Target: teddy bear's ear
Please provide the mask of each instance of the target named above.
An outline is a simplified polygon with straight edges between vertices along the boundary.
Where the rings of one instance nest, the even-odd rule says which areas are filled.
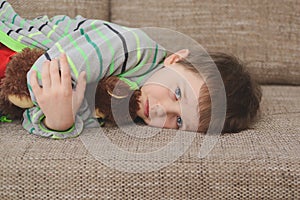
[[[94,114],[96,118],[103,118],[104,119],[106,117],[104,113],[99,110],[101,109],[97,108],[95,110],[95,114]]]
[[[34,106],[33,102],[32,102],[30,97],[24,96],[25,97],[20,97],[16,95],[8,95],[8,100],[13,104],[16,106],[24,109],[33,107]]]

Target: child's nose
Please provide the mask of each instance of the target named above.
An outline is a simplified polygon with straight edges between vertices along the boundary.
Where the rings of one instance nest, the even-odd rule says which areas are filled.
[[[157,117],[163,117],[171,115],[180,115],[180,106],[178,101],[166,101],[168,102],[163,102],[160,104],[155,105],[155,110]]]
[[[158,104],[154,105],[152,109],[153,109],[154,112],[152,113],[157,117],[165,117],[166,116],[166,112],[164,108],[161,104]]]
[[[152,105],[150,112],[151,123],[153,126],[160,127],[164,127],[165,124],[167,120],[166,114],[165,110],[161,104],[157,104],[153,106]]]
[[[159,103],[157,104],[152,107],[150,112],[151,124],[157,127],[167,127],[171,128],[172,127],[172,123],[170,120],[175,116],[181,115],[180,114],[180,106],[178,102],[176,100],[176,103],[172,102],[165,103],[167,102]]]

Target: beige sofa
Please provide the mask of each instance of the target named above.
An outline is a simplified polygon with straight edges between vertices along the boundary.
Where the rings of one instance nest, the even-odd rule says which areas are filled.
[[[174,130],[163,130],[146,127],[130,128],[131,135],[117,127],[102,129],[99,135],[99,130],[91,129],[86,131],[79,138],[64,140],[52,140],[33,136],[24,131],[18,121],[11,123],[1,123],[0,134],[0,199],[212,199],[300,199],[300,193],[300,45],[300,3],[296,0],[285,1],[233,0],[214,1],[194,0],[179,1],[175,0],[155,0],[151,1],[133,0],[28,0],[24,1],[8,0],[23,17],[31,18],[46,14],[50,16],[61,14],[67,14],[74,17],[79,14],[89,18],[102,19],[132,27],[164,27],[179,31],[193,38],[209,51],[221,51],[235,54],[246,63],[248,69],[262,85],[263,92],[261,119],[251,129],[235,134],[225,134],[218,138],[217,143],[207,156],[199,158],[199,151],[207,136],[186,132],[179,133]],[[112,150],[106,142],[98,146],[93,141],[100,137],[119,147]],[[142,139],[133,136],[141,132],[145,132],[152,137]],[[104,153],[95,155],[93,150]],[[163,153],[159,154],[161,148]]]

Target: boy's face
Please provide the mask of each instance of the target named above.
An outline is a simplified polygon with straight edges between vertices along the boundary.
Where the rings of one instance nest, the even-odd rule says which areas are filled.
[[[143,119],[145,123],[151,126],[185,130],[193,131],[197,131],[199,119],[198,102],[199,92],[203,82],[202,78],[194,72],[188,70],[183,66],[176,62],[181,59],[168,60],[168,57],[165,61],[165,67],[157,71],[149,78],[141,89],[140,108],[137,113],[138,116]]]

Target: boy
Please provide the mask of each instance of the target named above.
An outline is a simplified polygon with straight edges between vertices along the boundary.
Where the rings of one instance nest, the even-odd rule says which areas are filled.
[[[40,57],[33,66],[27,77],[30,94],[35,106],[24,113],[23,127],[33,134],[54,138],[76,137],[81,133],[84,127],[93,127],[98,126],[98,122],[93,116],[95,105],[94,99],[97,83],[105,77],[115,76],[130,86],[132,90],[140,90],[141,94],[137,101],[139,106],[136,114],[147,124],[154,126],[206,132],[210,119],[210,97],[204,80],[198,75],[182,67],[190,64],[186,60],[189,54],[188,50],[182,50],[166,58],[166,51],[139,29],[131,29],[99,20],[90,20],[80,17],[71,19],[66,16],[56,16],[50,20],[45,17],[32,20],[25,20],[15,13],[10,5],[6,1],[0,0],[1,35],[0,42],[12,49],[16,50],[28,46],[35,47],[47,50],[44,56]],[[249,88],[249,95],[240,107],[235,108],[226,120],[223,131],[237,131],[246,128],[253,119],[258,109],[260,96],[254,92],[256,87],[250,78],[243,87]],[[227,96],[235,100],[239,97],[229,90]],[[236,114],[241,106],[245,116],[240,116]],[[222,69],[223,64],[228,62],[224,59],[217,68]],[[181,81],[182,79],[189,80],[188,84]],[[240,73],[243,78],[248,73]],[[216,55],[216,60],[223,56]],[[245,121],[242,126],[239,121]],[[199,107],[198,111],[198,100],[200,96]],[[197,125],[200,119],[200,126]],[[226,81],[224,81],[226,90]],[[231,78],[228,83],[232,82]]]

